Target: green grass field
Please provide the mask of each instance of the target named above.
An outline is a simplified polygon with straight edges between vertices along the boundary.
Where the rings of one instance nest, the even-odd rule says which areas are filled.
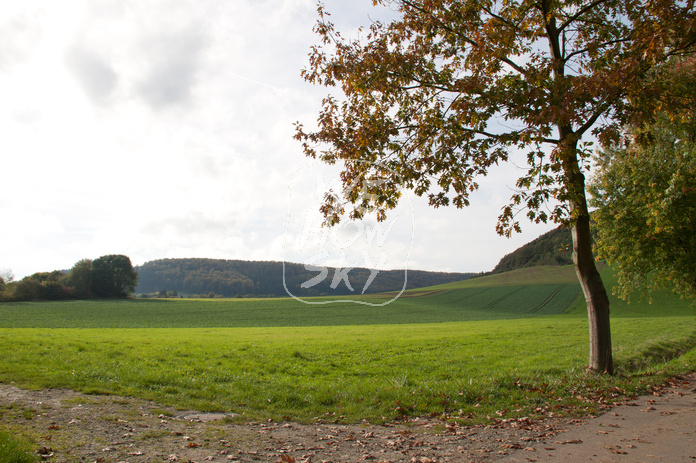
[[[694,312],[689,302],[666,296],[655,298],[655,304],[625,304],[612,299],[614,351],[619,374],[609,379],[584,374],[588,345],[586,316],[578,299],[579,289],[565,269],[546,269],[489,277],[409,292],[394,303],[381,308],[350,304],[310,306],[291,300],[182,300],[0,304],[0,382],[33,388],[62,387],[90,393],[115,394],[145,398],[182,408],[239,413],[242,420],[324,420],[381,422],[405,415],[440,415],[468,422],[484,421],[493,416],[539,416],[549,413],[582,413],[594,410],[587,398],[635,392],[663,379],[666,374],[692,369],[696,358]],[[605,277],[611,285],[611,273],[606,269]]]

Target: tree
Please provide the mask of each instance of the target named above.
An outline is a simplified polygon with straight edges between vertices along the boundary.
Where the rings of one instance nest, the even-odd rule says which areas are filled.
[[[98,297],[125,297],[134,291],[138,281],[138,273],[134,270],[130,259],[124,255],[105,255],[93,261],[91,266],[92,278],[92,283],[91,288],[94,295]]]
[[[8,283],[12,282],[14,278],[13,272],[9,269],[4,269],[0,271],[0,301],[7,299],[9,296]]]
[[[673,289],[685,297],[696,298],[696,120],[671,120],[668,114],[661,114],[656,123],[640,129],[634,128],[625,142],[604,150],[598,158],[598,168],[590,188],[593,199],[591,204],[598,208],[593,213],[598,228],[597,251],[617,269],[620,296],[627,299],[631,293],[640,290],[644,293],[663,287]]]
[[[342,102],[330,95],[324,99],[316,131],[298,124],[295,137],[303,143],[304,154],[331,164],[342,162],[343,198],[327,193],[322,209],[327,225],[338,223],[351,203],[348,218],[359,218],[372,209],[382,221],[389,209],[395,208],[403,188],[428,197],[431,206],[467,206],[478,176],[486,175],[493,165],[508,161],[512,149],[527,151],[527,172],[517,182],[517,190],[500,216],[496,231],[507,236],[521,228],[515,215],[525,208],[529,220],[562,222],[571,229],[574,265],[587,303],[590,337],[589,370],[613,373],[608,297],[592,255],[589,212],[585,192],[585,174],[590,153],[586,141],[591,134],[605,144],[618,138],[620,127],[630,121],[647,119],[671,88],[650,77],[653,69],[673,56],[695,53],[696,19],[693,1],[551,0],[440,0],[374,0],[397,7],[401,17],[388,24],[373,22],[362,41],[342,39],[321,5],[316,29],[322,43],[312,48],[309,67],[302,72],[306,81],[331,87],[340,85]]]
[[[13,272],[9,269],[3,269],[1,270],[0,271],[0,277],[6,284],[11,282],[14,280],[14,276]]]
[[[80,299],[92,298],[94,295],[92,291],[92,260],[88,259],[83,259],[74,264],[74,265],[64,279],[66,286],[71,288],[73,296]]]
[[[3,277],[1,275],[0,277],[0,301],[5,301],[3,300],[9,299],[9,295],[6,293],[7,285]]]

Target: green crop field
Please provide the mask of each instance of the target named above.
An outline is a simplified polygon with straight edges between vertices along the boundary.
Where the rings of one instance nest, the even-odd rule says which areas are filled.
[[[0,304],[0,327],[15,328],[144,328],[316,326],[422,323],[512,318],[563,313],[577,298],[580,292],[579,284],[551,284],[463,288],[439,290],[422,294],[411,292],[391,303],[381,307],[345,302],[317,305],[309,305],[293,299],[151,299],[100,301],[67,301],[8,303]],[[384,300],[373,296],[362,299],[375,303]]]
[[[104,301],[66,301],[7,303],[0,304],[0,327],[17,328],[23,327],[48,328],[154,328],[318,326],[425,323],[516,318],[564,313],[577,299],[581,290],[570,268],[539,270],[535,268],[524,271],[479,278],[425,289],[408,291],[391,303],[380,307],[348,302],[310,305],[290,298],[262,299],[139,299]],[[366,296],[352,299],[378,304],[393,299],[394,294]],[[312,302],[326,302],[327,299],[315,298]]]
[[[484,421],[491,416],[538,416],[551,410],[557,413],[590,412],[594,406],[584,399],[600,394],[609,400],[619,391],[630,394],[662,379],[666,374],[692,369],[696,355],[695,315],[689,301],[667,296],[655,298],[655,304],[639,303],[629,305],[613,300],[613,333],[618,375],[609,379],[584,374],[588,345],[586,318],[578,299],[579,289],[563,269],[535,269],[531,274],[501,275],[409,292],[392,304],[379,308],[348,303],[310,306],[291,300],[183,300],[83,301],[0,305],[0,382],[35,388],[60,387],[84,392],[142,397],[183,408],[240,413],[242,420],[274,419],[356,421],[366,419],[376,423],[406,415],[442,415],[467,422]],[[507,287],[500,279],[515,283]],[[611,273],[604,274],[611,285]]]
[[[532,285],[537,284],[577,284],[578,282],[573,265],[560,267],[550,266],[538,266],[509,271],[504,273],[489,275],[462,281],[433,286],[430,288],[437,289],[448,289],[499,286]]]

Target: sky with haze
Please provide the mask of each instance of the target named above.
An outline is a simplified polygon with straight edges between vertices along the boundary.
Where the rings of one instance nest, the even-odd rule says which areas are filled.
[[[322,253],[320,247],[306,244],[322,235],[316,231],[318,200],[339,170],[307,160],[293,134],[296,120],[312,127],[327,92],[338,96],[338,90],[312,86],[301,79],[311,45],[319,42],[313,31],[317,6],[313,0],[169,0],[0,0],[0,271],[11,270],[17,279],[35,272],[69,268],[80,259],[126,253],[136,265],[159,258],[196,257],[303,262]],[[514,163],[494,168],[472,195],[469,209],[430,208],[425,199],[408,194],[376,243],[390,250],[371,260],[380,267],[467,272],[490,271],[501,257],[555,226],[523,223],[524,234],[507,239],[495,234],[495,222],[525,164],[518,154]],[[359,26],[396,15],[392,10],[372,7],[370,0],[325,0],[326,8],[344,37],[355,37]],[[337,265],[353,247],[340,247],[325,263]],[[345,245],[365,228],[342,229]],[[348,257],[348,265],[365,261]]]

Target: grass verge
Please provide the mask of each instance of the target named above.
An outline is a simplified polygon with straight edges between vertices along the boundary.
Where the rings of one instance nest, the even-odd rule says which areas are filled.
[[[7,463],[34,463],[38,460],[36,456],[31,453],[30,446],[27,442],[20,440],[7,432],[0,431],[0,462]]]

